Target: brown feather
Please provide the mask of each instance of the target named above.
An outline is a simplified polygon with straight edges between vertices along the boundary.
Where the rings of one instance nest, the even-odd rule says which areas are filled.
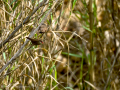
[[[29,39],[32,43],[34,45],[41,45],[39,44],[43,43],[43,41],[39,39],[34,39],[27,37],[25,38]]]

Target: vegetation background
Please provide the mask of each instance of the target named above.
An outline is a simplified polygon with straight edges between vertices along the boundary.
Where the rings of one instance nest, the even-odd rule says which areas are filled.
[[[118,0],[0,0],[0,89],[3,90],[37,90],[119,90],[120,88],[120,42],[120,1]],[[41,39],[43,43],[39,45],[33,45],[32,41],[28,40],[26,37],[37,39],[37,43]]]

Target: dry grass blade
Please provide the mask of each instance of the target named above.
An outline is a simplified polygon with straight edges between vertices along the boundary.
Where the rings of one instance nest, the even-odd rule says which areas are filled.
[[[88,81],[85,80],[86,83],[90,85],[93,89],[98,90],[100,90],[98,88],[93,85],[93,84]]]

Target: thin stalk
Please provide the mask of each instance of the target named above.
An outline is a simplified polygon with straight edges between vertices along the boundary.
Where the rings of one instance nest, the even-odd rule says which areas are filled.
[[[90,73],[89,71],[90,75],[90,80],[91,84],[94,84],[94,60],[93,53],[94,55],[93,46],[93,33],[90,33]],[[90,30],[93,31],[93,13],[92,4],[92,0],[89,0],[89,8],[88,6],[89,14],[90,26]]]

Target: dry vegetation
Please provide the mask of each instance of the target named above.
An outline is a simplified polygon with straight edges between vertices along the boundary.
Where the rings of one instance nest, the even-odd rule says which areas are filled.
[[[24,90],[85,90],[120,90],[120,56],[119,58],[120,52],[120,31],[119,33],[120,27],[119,23],[120,17],[120,1],[116,0],[0,0],[0,89],[9,90]],[[40,38],[43,42],[39,45],[32,45],[35,43],[30,40],[33,40],[34,37],[38,43]],[[30,37],[33,39],[28,40],[26,37]]]

